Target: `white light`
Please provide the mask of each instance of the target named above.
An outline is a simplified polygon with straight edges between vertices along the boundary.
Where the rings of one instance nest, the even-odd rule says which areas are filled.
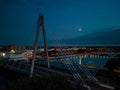
[[[83,30],[80,28],[77,30],[81,32]]]
[[[2,53],[3,57],[5,56],[5,53]]]

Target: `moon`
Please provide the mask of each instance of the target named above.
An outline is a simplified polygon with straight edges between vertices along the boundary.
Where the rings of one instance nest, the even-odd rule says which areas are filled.
[[[83,30],[80,28],[77,30],[81,32]]]

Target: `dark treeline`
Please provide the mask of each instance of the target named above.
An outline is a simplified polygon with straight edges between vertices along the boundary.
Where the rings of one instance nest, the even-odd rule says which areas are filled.
[[[98,77],[99,75],[100,79],[101,77],[103,81],[108,83],[109,84],[110,84],[116,87],[116,90],[120,90],[120,55],[116,55],[118,56],[115,58],[113,58],[109,60],[108,61],[105,66],[106,70],[99,70],[97,74]]]

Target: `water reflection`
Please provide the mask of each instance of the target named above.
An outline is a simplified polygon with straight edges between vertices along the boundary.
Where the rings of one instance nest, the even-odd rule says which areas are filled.
[[[112,58],[113,55],[111,54],[105,55],[107,54],[84,54],[79,56],[79,60],[78,63],[81,64],[88,66],[94,66],[98,68],[100,68],[104,67],[107,61],[111,58]],[[77,64],[77,60],[75,60],[76,62]]]
[[[110,54],[108,55],[107,55],[103,56],[105,55],[95,54],[82,54],[78,56],[63,57],[57,58],[53,60],[55,62],[50,62],[50,64],[51,66],[66,70],[68,70],[68,65],[69,67],[72,62],[74,67],[75,66],[76,69],[81,72],[79,68],[80,65],[82,65],[86,66],[93,75],[95,75],[98,70],[98,69],[103,68],[109,59],[115,56],[115,55]],[[47,65],[47,61],[46,63],[44,59],[43,61],[40,61],[40,64],[44,64]]]

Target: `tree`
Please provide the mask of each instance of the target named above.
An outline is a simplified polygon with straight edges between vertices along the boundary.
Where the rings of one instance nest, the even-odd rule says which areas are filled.
[[[105,67],[106,67],[110,70],[119,69],[120,67],[120,55],[118,55],[117,58],[110,59],[107,63]]]
[[[79,49],[78,48],[77,53],[83,54],[84,52],[84,50],[83,49]]]

